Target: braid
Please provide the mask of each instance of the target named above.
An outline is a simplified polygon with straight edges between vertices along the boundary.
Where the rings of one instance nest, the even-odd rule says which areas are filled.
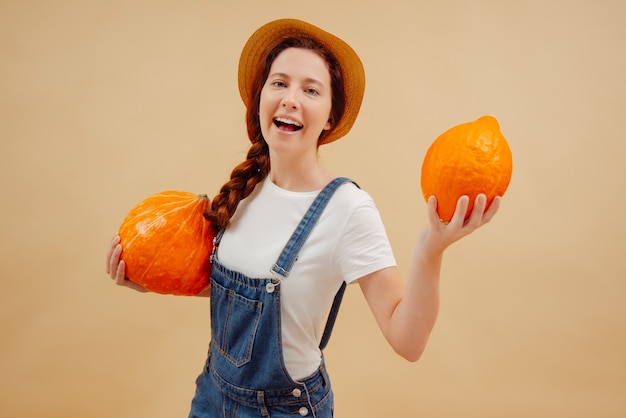
[[[250,195],[258,183],[265,179],[269,171],[270,165],[268,144],[259,136],[249,149],[247,159],[235,167],[231,174],[230,180],[223,185],[219,192],[212,201],[211,208],[206,210],[204,214],[205,218],[211,222],[211,226],[216,232],[227,227],[231,218],[235,212],[240,201]]]

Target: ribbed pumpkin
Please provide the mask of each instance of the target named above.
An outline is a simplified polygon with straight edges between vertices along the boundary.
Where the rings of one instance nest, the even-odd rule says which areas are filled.
[[[202,215],[209,202],[208,197],[187,192],[171,191],[163,191],[142,201],[129,212],[120,226],[119,233],[123,250],[121,258],[126,264],[126,278],[156,293],[180,295],[195,295],[209,287],[211,267],[209,257],[212,250],[213,232],[209,222]]]
[[[471,213],[476,196],[481,193],[487,194],[487,208],[496,196],[502,196],[508,188],[512,173],[512,153],[506,140],[500,131],[499,123],[494,116],[482,116],[476,120],[455,126],[443,133],[431,144],[424,158],[421,174],[421,186],[423,195],[426,200],[432,195],[436,196],[438,204],[437,209],[440,219],[445,222],[449,222],[453,216],[458,198],[463,195],[469,195],[470,201],[465,217],[467,219]]]

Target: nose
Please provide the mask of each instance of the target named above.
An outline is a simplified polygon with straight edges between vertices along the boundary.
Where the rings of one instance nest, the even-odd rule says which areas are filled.
[[[294,110],[299,108],[299,103],[296,97],[296,92],[291,89],[289,89],[285,94],[281,101],[281,105],[283,108],[294,109]]]

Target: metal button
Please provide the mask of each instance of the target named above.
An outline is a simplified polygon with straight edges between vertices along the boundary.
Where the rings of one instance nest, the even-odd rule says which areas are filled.
[[[275,284],[273,283],[267,283],[266,285],[266,289],[267,293],[273,293],[275,290]]]
[[[301,395],[301,390],[297,388],[293,390],[292,395],[295,397],[300,397]]]
[[[305,407],[301,407],[299,410],[299,414],[302,416],[307,416],[308,414],[308,409]]]

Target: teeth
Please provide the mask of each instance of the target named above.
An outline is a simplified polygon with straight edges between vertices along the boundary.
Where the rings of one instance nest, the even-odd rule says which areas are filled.
[[[284,118],[276,118],[275,121],[285,124],[293,125],[297,127],[301,128],[303,125],[293,120],[288,119]]]

